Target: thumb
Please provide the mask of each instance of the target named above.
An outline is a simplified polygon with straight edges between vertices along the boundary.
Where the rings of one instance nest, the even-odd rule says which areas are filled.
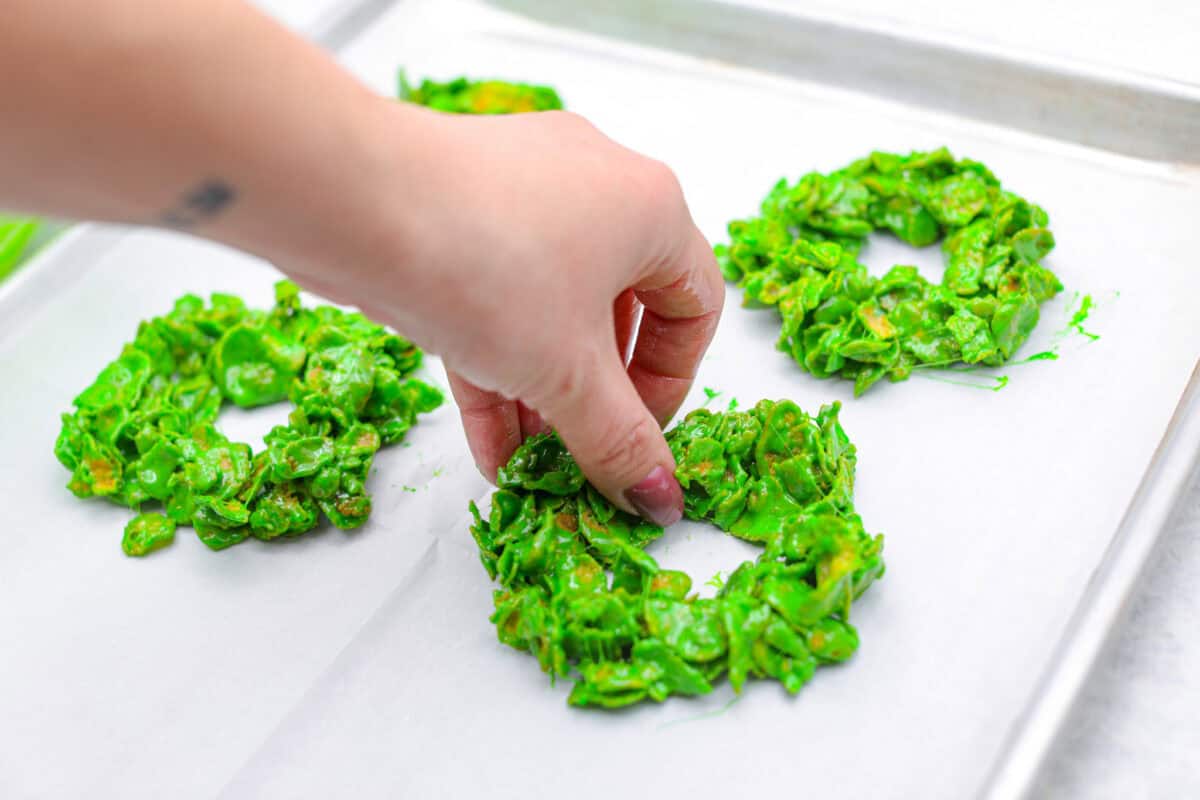
[[[600,353],[572,366],[570,377],[558,383],[559,392],[537,404],[537,408],[555,428],[590,482],[615,505],[665,527],[679,521],[683,511],[682,491],[674,476],[675,462],[659,425],[639,396],[614,347],[603,347]]]

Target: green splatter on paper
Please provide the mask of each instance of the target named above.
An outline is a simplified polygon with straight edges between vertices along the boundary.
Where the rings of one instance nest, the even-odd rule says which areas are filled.
[[[682,724],[703,721],[721,716],[728,712],[733,706],[741,700],[744,695],[740,694],[735,694],[732,698],[720,707],[710,711],[661,723],[657,730],[661,730]]]
[[[949,384],[997,392],[1006,387],[1009,382],[1009,376],[1005,375],[993,376],[982,376],[987,382],[982,383],[945,377],[945,373],[968,375],[978,374],[971,370],[961,370],[950,369],[946,370],[940,370],[936,373],[925,371],[913,371],[914,376]]]
[[[1082,325],[1087,321],[1094,304],[1092,296],[1090,295],[1083,295],[1078,308],[1074,313],[1068,325],[1068,330],[1072,330],[1092,341],[1098,340],[1100,336],[1085,329]]]
[[[726,581],[724,574],[720,571],[719,571],[704,583],[705,585],[713,588],[719,592],[725,585]]]
[[[706,397],[706,399],[702,406],[707,408],[709,404],[717,398],[721,396],[722,393],[709,387],[703,387],[703,391]]]

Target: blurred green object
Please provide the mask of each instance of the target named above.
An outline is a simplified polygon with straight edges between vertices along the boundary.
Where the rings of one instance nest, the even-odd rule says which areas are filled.
[[[398,96],[401,100],[429,107],[442,112],[472,114],[508,114],[563,109],[563,102],[552,87],[495,80],[476,80],[460,77],[442,83],[426,79],[415,87],[410,84],[403,69],[398,72]]]
[[[33,219],[0,216],[0,280],[6,279],[21,261],[29,243],[39,228],[40,221]]]

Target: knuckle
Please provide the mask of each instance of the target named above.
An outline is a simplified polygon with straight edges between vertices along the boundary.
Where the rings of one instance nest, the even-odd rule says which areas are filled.
[[[587,400],[590,371],[581,361],[572,360],[562,365],[556,372],[551,380],[544,381],[544,385],[548,391],[552,392],[556,402],[566,407],[579,407]]]
[[[530,359],[515,396],[527,401],[535,408],[555,411],[581,407],[586,400],[588,392],[587,388],[590,370],[579,359],[556,357],[551,353],[541,353]]]
[[[680,201],[682,197],[682,189],[678,178],[673,170],[663,162],[647,158],[644,164],[644,180],[648,195],[658,203],[675,203]]]
[[[596,131],[595,125],[586,118],[578,114],[569,111],[559,110],[542,112],[553,124],[566,129],[571,129],[581,131]]]

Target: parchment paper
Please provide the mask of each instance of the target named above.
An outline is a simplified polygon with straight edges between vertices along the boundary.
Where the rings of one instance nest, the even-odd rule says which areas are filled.
[[[403,444],[381,451],[368,484],[375,510],[363,528],[349,534],[326,528],[289,542],[249,542],[218,553],[208,552],[190,528],[179,528],[174,545],[144,559],[128,559],[120,549],[122,530],[133,512],[100,500],[78,501],[64,488],[69,474],[52,456],[59,414],[134,334],[139,320],[168,311],[174,298],[186,292],[236,292],[253,307],[269,306],[278,273],[266,265],[222,248],[167,234],[132,234],[75,276],[69,264],[47,265],[74,279],[41,308],[4,308],[28,318],[0,343],[0,370],[8,386],[0,395],[5,457],[0,463],[0,491],[6,511],[0,558],[0,797],[212,797],[403,578],[433,557],[431,532],[441,515],[461,514],[462,498],[481,491],[484,484],[468,458],[453,407],[445,407],[422,419]],[[228,433],[261,448],[261,436],[291,410],[286,403],[253,412],[225,409],[217,424]],[[442,385],[446,384],[435,359],[423,375]]]

